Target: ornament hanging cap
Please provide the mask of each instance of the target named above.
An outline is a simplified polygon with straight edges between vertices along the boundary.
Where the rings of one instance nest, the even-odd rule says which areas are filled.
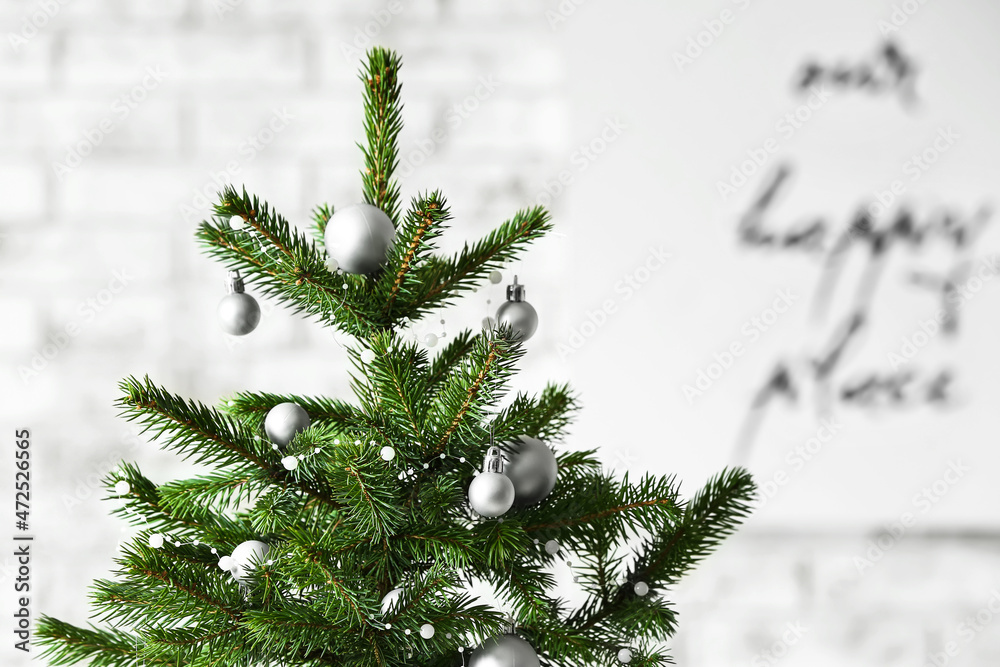
[[[518,283],[517,277],[515,274],[513,284],[507,286],[506,297],[508,301],[512,301],[519,302],[524,300],[525,293],[525,289],[524,285]]]
[[[229,293],[242,293],[245,291],[244,287],[244,283],[239,271],[237,270],[232,270],[228,272],[227,281],[227,288]]]
[[[504,468],[502,455],[499,448],[495,446],[491,446],[488,450],[484,462],[484,472],[502,473]]]

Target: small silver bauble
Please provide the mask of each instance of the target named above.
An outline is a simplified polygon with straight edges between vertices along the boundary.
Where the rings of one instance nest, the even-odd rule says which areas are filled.
[[[270,441],[284,448],[291,441],[295,434],[309,427],[311,421],[305,410],[294,402],[285,402],[276,405],[268,411],[265,421],[265,431]]]
[[[523,435],[506,446],[508,462],[503,470],[513,484],[515,491],[515,505],[522,506],[535,504],[549,495],[555,485],[558,472],[556,457],[543,441]]]
[[[507,634],[488,639],[470,655],[469,667],[540,667],[540,663],[533,647],[525,640],[514,634]]]
[[[507,301],[498,308],[496,315],[497,325],[505,325],[511,328],[516,338],[525,341],[531,338],[538,326],[538,314],[531,304],[523,300],[525,293],[524,286],[519,284],[515,275],[513,284],[507,287]]]
[[[230,557],[231,573],[234,578],[241,583],[248,583],[250,570],[263,563],[270,548],[268,544],[255,540],[249,540],[238,545],[233,551]]]
[[[244,335],[253,331],[259,323],[261,314],[260,308],[256,300],[244,291],[244,283],[238,271],[229,271],[228,276],[228,294],[221,299],[216,310],[223,330],[230,335]]]
[[[355,274],[374,274],[386,260],[387,253],[395,238],[395,229],[389,217],[378,207],[365,203],[361,203],[342,208],[337,210],[327,223],[325,231],[325,243],[328,255],[334,259],[341,270]]]
[[[514,502],[515,490],[511,481],[503,472],[503,460],[498,447],[489,447],[484,464],[484,471],[476,476],[471,482],[468,493],[471,507],[480,515],[491,518],[501,516],[508,511]]]
[[[396,588],[389,591],[382,599],[380,603],[381,611],[382,615],[385,615],[391,612],[398,603],[403,592],[403,588]]]
[[[617,657],[618,661],[623,664],[628,664],[632,661],[633,655],[632,651],[628,648],[624,648],[618,651]]]

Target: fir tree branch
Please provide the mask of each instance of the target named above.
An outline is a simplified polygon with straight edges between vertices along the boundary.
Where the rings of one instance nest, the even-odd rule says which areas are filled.
[[[502,329],[491,332],[484,332],[478,335],[473,351],[467,356],[461,365],[450,374],[439,394],[437,404],[428,418],[443,427],[430,453],[433,457],[445,451],[456,432],[466,431],[479,433],[486,408],[495,404],[523,351],[521,344],[514,340],[510,329]]]
[[[327,224],[334,213],[334,208],[327,204],[322,204],[315,207],[312,213],[313,223],[313,232],[317,243],[325,244],[325,232]]]
[[[267,393],[268,392],[238,392],[223,403],[222,409],[228,414],[238,417],[242,422],[255,431],[261,430],[267,413],[276,405],[286,402],[294,402],[305,410],[313,423],[326,423],[337,427],[342,431],[347,432],[357,428],[364,417],[354,406],[343,401],[325,397]]]
[[[362,173],[364,196],[366,202],[379,208],[398,226],[399,205],[399,187],[393,176],[398,160],[398,135],[402,128],[400,95],[401,87],[397,77],[402,62],[397,54],[382,48],[372,48],[367,54],[367,66],[359,73],[365,89],[364,104],[366,144],[362,147],[366,167]]]
[[[620,481],[601,473],[584,473],[576,479],[567,477],[549,497],[547,506],[528,509],[525,513],[526,533],[559,531],[563,542],[577,538],[593,524],[599,524],[613,536],[622,539],[639,528],[652,532],[658,530],[664,523],[677,519],[680,515],[679,491],[672,477],[662,478],[645,476],[636,484],[630,484],[627,475]],[[533,521],[534,517],[543,520]]]
[[[142,426],[141,434],[151,430],[156,438],[170,436],[162,446],[177,451],[184,458],[192,458],[196,463],[223,466],[234,466],[249,461],[264,469],[272,467],[265,459],[265,453],[254,441],[253,437],[234,421],[199,403],[170,394],[158,387],[147,376],[141,381],[129,376],[119,384],[125,395],[119,401],[123,416],[129,421],[138,421]]]
[[[356,356],[356,367],[367,372],[367,379],[374,387],[378,398],[379,412],[387,422],[395,424],[403,436],[419,445],[423,443],[423,424],[430,402],[430,397],[425,390],[423,377],[427,362],[426,353],[417,347],[415,342],[405,343],[389,332],[372,336],[368,342],[375,357],[366,365]]]
[[[359,444],[343,444],[337,451],[337,459],[329,472],[331,484],[338,504],[346,509],[343,515],[345,524],[349,525],[361,534],[378,540],[391,535],[400,524],[403,516],[396,500],[396,475],[388,472],[384,461],[374,453],[368,445],[363,442]]]
[[[517,212],[513,218],[505,222],[485,237],[471,246],[466,245],[464,249],[450,260],[432,257],[414,270],[415,288],[407,308],[400,307],[400,311],[412,313],[411,318],[428,312],[434,308],[449,304],[462,292],[470,290],[492,270],[501,268],[504,262],[513,259],[532,242],[538,239],[551,229],[548,212],[542,206]]]
[[[706,556],[749,514],[755,488],[752,478],[745,469],[728,469],[710,479],[686,506],[682,517],[653,538],[635,561],[630,578],[643,581],[651,586],[665,586],[676,582],[681,575]],[[577,617],[579,630],[589,630],[608,619],[620,617],[630,604],[635,603],[636,596],[630,587],[622,587],[610,600],[602,604],[586,618]],[[672,610],[665,619],[673,624]]]
[[[191,503],[169,506],[163,502],[160,488],[143,475],[135,464],[122,464],[119,470],[107,478],[106,485],[112,496],[124,500],[125,504],[112,510],[112,514],[121,517],[133,525],[145,527],[148,531],[167,532],[204,540],[219,541],[229,541],[233,535],[241,534],[245,529],[241,524],[224,515],[213,512],[206,505]],[[120,480],[128,481],[129,487],[128,493],[120,494],[113,487]]]
[[[475,348],[477,337],[469,330],[463,330],[455,335],[437,354],[433,360],[426,376],[427,391],[432,394],[437,392],[440,386],[454,370]]]
[[[222,473],[216,473],[200,476],[192,479],[171,481],[158,487],[160,503],[166,512],[174,516],[192,514],[198,507],[213,507],[222,509],[234,507],[243,502],[248,502],[257,494],[263,491],[273,481],[260,476],[260,469],[247,466],[239,466]]]
[[[401,292],[408,294],[415,286],[411,277],[411,270],[429,255],[434,247],[432,242],[440,235],[445,223],[451,217],[446,202],[440,191],[435,191],[418,199],[413,200],[403,224],[397,232],[396,241],[389,253],[384,271],[376,287],[376,291],[383,294],[385,316],[388,322],[394,322],[397,318],[393,312],[396,301]]]
[[[348,334],[362,337],[378,328],[378,311],[366,309],[365,277],[346,274],[333,274],[326,268],[325,255],[304,235],[293,230],[287,220],[272,210],[267,203],[247,193],[244,188],[241,193],[227,185],[220,194],[220,202],[215,208],[215,223],[202,222],[195,233],[205,252],[217,258],[230,268],[244,271],[247,282],[259,287],[264,294],[292,304],[293,312],[304,312],[326,325],[332,325]],[[229,226],[229,218],[241,216],[252,232],[246,230],[236,231]]]
[[[152,431],[156,437],[171,436],[162,446],[180,452],[184,458],[192,458],[197,462],[225,467],[238,466],[248,461],[270,475],[276,484],[292,482],[301,490],[320,502],[339,507],[326,491],[295,482],[272,458],[273,454],[262,446],[258,440],[235,420],[199,403],[173,395],[154,385],[148,376],[141,382],[131,377],[120,383],[125,395],[119,402],[126,420],[139,422],[143,427],[142,432]]]
[[[548,384],[538,398],[537,409],[530,414],[530,418],[526,426],[528,433],[534,433],[537,438],[548,441],[559,440],[563,435],[574,415],[579,409],[578,401],[568,385]]]
[[[89,659],[89,667],[141,667],[144,661],[156,664],[175,665],[173,661],[145,659],[139,656],[136,646],[136,640],[130,635],[114,630],[101,630],[94,627],[81,628],[46,615],[41,615],[35,633],[38,645],[45,647],[39,657],[46,659],[49,665],[73,665]]]
[[[669,528],[649,545],[647,551],[637,559],[634,570],[636,576],[666,585],[676,582],[680,576],[706,556],[746,518],[752,510],[751,503],[756,493],[756,486],[749,472],[742,468],[725,469],[710,479],[686,506],[681,520]]]

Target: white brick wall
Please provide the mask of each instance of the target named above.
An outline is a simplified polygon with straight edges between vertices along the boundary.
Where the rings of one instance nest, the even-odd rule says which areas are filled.
[[[247,339],[227,340],[214,322],[224,271],[199,253],[185,207],[208,211],[200,197],[217,189],[213,175],[225,171],[302,227],[312,206],[324,201],[339,205],[360,198],[360,93],[356,60],[343,52],[366,28],[387,21],[372,40],[402,52],[406,126],[401,142],[403,165],[414,169],[402,185],[405,199],[426,188],[442,188],[451,203],[457,230],[443,245],[453,249],[530,203],[566,168],[575,182],[554,204],[560,236],[542,243],[527,263],[530,294],[553,319],[526,361],[524,388],[575,375],[592,391],[584,396],[590,424],[609,421],[607,408],[586,399],[633,380],[634,331],[662,331],[682,342],[704,340],[703,332],[660,303],[665,285],[688,281],[673,268],[648,289],[644,317],[637,305],[588,350],[597,363],[559,360],[554,347],[611,288],[602,281],[629,268],[649,246],[705,219],[656,208],[713,183],[684,181],[699,155],[679,140],[664,152],[650,143],[698,100],[676,92],[684,83],[647,77],[626,100],[587,83],[593,62],[623,63],[634,45],[660,44],[662,22],[650,20],[632,5],[599,27],[585,27],[602,8],[583,2],[553,31],[545,14],[559,2],[420,0],[383,1],[332,3],[319,0],[66,0],[25,43],[7,44],[47,2],[9,0],[0,9],[0,273],[1,357],[0,396],[6,397],[5,428],[31,426],[35,440],[36,611],[84,623],[86,584],[107,573],[121,529],[87,479],[123,457],[136,460],[158,481],[185,474],[188,468],[144,442],[134,446],[112,406],[121,376],[145,373],[179,393],[210,402],[239,389],[343,394],[348,380],[340,339],[267,303],[261,327]],[[807,521],[787,520],[781,530],[751,526],[677,591],[683,625],[674,647],[680,665],[922,665],[951,638],[962,618],[989,602],[984,592],[997,588],[997,536],[916,536],[897,547],[866,576],[835,589],[869,537],[863,530],[829,533]],[[578,171],[570,156],[618,113],[632,124],[617,152],[637,158],[608,171]],[[632,427],[644,437],[589,441],[587,427],[577,433],[580,446],[619,447],[625,464],[637,467],[664,451],[649,422]],[[949,665],[995,665],[1000,651],[1000,620],[976,635]],[[724,464],[730,442],[714,442],[692,454],[671,447],[668,454],[695,476]],[[478,322],[503,295],[488,288],[446,315],[448,331]],[[796,621],[810,630],[776,662],[762,654]],[[277,109],[293,119],[259,151],[244,143],[267,127]],[[122,268],[134,278],[97,311],[87,309]],[[604,236],[636,218],[643,225],[631,251]],[[454,107],[471,102],[483,79],[499,83],[464,119]],[[708,287],[687,315],[718,310]],[[11,601],[10,580],[0,573],[4,619]],[[705,232],[715,240],[731,240],[727,221]],[[691,2],[682,26],[697,25],[702,6]],[[61,176],[52,166],[85,153],[79,164]],[[620,203],[640,202],[648,213],[622,216]],[[707,251],[706,257],[679,257],[695,266],[723,262]],[[2,665],[27,664],[4,643]],[[35,357],[40,370],[25,381],[18,372]],[[602,192],[605,207],[584,204],[586,193]],[[655,175],[656,166],[682,164],[668,177]],[[583,251],[587,240],[600,240],[601,254]],[[45,347],[75,324],[65,344]],[[724,58],[721,48],[698,65]],[[683,434],[698,445],[701,430]]]

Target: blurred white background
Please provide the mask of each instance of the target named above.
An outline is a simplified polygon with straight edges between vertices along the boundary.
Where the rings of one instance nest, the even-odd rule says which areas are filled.
[[[566,447],[597,448],[615,469],[678,474],[691,493],[712,473],[734,462],[750,402],[780,361],[795,369],[799,398],[773,402],[744,459],[765,489],[765,501],[742,530],[676,591],[682,626],[672,645],[677,663],[705,667],[748,665],[996,665],[1000,657],[1000,553],[996,438],[998,290],[991,258],[1000,254],[995,224],[961,252],[939,239],[890,249],[862,330],[832,374],[834,392],[873,374],[913,371],[905,406],[835,401],[822,413],[808,363],[832,341],[864,276],[866,249],[854,249],[826,318],[811,318],[824,254],[746,247],[736,235],[740,218],[779,163],[792,165],[795,174],[769,212],[767,226],[782,233],[819,217],[842,233],[858,208],[882,197],[889,207],[875,221],[884,225],[903,204],[921,225],[946,211],[965,222],[991,203],[1000,172],[998,4],[988,2],[725,0],[674,2],[379,0],[336,4],[310,0],[9,0],[0,6],[5,43],[0,47],[0,284],[3,426],[12,458],[14,428],[30,427],[33,439],[33,610],[84,623],[88,583],[107,574],[123,531],[98,489],[98,478],[121,460],[134,460],[158,482],[189,471],[115,418],[118,379],[144,373],[177,393],[213,403],[238,389],[346,395],[345,341],[271,303],[258,330],[243,339],[227,339],[214,320],[225,272],[199,253],[191,235],[221,181],[244,184],[303,228],[316,203],[342,205],[360,200],[360,88],[355,76],[366,45],[380,43],[402,53],[405,108],[401,171],[404,198],[440,186],[455,216],[449,249],[479,236],[523,206],[549,205],[557,230],[505,274],[518,274],[543,319],[516,387],[537,391],[549,380],[572,382],[584,405]],[[887,37],[915,64],[915,104],[893,89],[877,93],[832,85],[811,102],[793,86],[806,62],[851,66],[873,61]],[[964,276],[958,332],[920,336],[941,295],[910,283],[915,271],[944,277],[963,261],[985,268],[979,283]],[[446,332],[477,325],[504,296],[494,285],[444,314]],[[2,616],[13,625],[13,557],[0,558]],[[948,406],[924,401],[927,383],[945,368],[953,375]],[[8,633],[0,663],[27,665]],[[741,169],[750,174],[726,196],[718,188]],[[12,464],[2,479],[3,494],[12,499]],[[781,315],[769,310],[783,293],[790,304]],[[909,343],[915,353],[905,365],[894,367]]]

